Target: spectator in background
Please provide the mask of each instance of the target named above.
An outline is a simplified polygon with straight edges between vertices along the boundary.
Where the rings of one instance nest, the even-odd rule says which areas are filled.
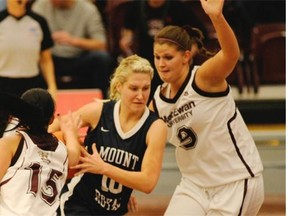
[[[55,45],[52,51],[56,74],[58,76],[71,76],[78,77],[83,80],[84,79],[87,83],[86,88],[100,88],[106,98],[106,96],[109,83],[109,78],[112,68],[112,61],[110,55],[107,51],[106,31],[102,21],[101,15],[95,5],[89,1],[77,0],[37,0],[32,4],[32,9],[46,18],[51,29]]]
[[[258,24],[270,23],[277,22],[281,22],[285,23],[285,0],[279,0],[275,1],[271,0],[246,1],[238,0],[230,0],[226,2],[223,13],[225,14],[225,16],[233,29],[237,35],[238,39],[240,43],[240,47],[245,49],[246,52],[250,48],[251,32],[253,27]]]
[[[39,66],[48,88],[49,93],[56,99],[56,93],[57,89],[54,72],[54,68],[50,50],[53,45],[53,41],[51,37],[51,33],[45,19],[29,10],[27,6],[29,2],[28,0],[21,0],[17,1],[13,0],[6,0],[7,8],[0,12],[0,33],[1,37],[0,42],[0,92],[6,92],[20,97],[27,89],[38,87],[46,88],[40,73]]]
[[[0,0],[0,11],[4,10],[5,8],[6,10],[6,0],[2,0],[1,2]]]
[[[206,35],[205,27],[191,11],[192,10],[187,9],[186,5],[180,1],[156,0],[149,0],[145,1],[134,1],[130,8],[128,10],[125,17],[121,40],[119,45],[120,47],[126,55],[130,55],[134,52],[131,44],[136,44],[135,53],[149,60],[154,68],[153,41],[154,37],[164,26],[171,25],[190,25],[199,28],[203,31],[204,35]],[[158,84],[163,83],[156,72],[152,82],[150,98],[151,98]]]
[[[103,24],[106,30],[107,28],[107,16],[106,9],[108,0],[87,0],[89,1],[95,5],[99,11],[100,15],[101,13],[101,19],[102,17]]]

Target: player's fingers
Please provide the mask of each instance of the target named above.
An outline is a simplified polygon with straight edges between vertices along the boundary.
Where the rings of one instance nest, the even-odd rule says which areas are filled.
[[[131,195],[130,200],[129,198],[128,208],[130,212],[137,212],[138,211],[138,207],[137,200],[135,196]]]
[[[80,150],[81,150],[81,154],[84,156],[88,156],[89,154],[85,148],[83,147],[81,147]]]
[[[98,153],[96,146],[96,143],[94,143],[93,142],[92,147],[93,154],[96,153]]]

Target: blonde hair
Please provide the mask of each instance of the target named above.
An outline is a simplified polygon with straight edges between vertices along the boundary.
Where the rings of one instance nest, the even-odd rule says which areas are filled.
[[[114,73],[112,74],[110,84],[109,96],[111,100],[118,100],[120,99],[120,95],[118,91],[117,90],[117,85],[120,84],[124,84],[127,80],[130,75],[136,73],[142,73],[150,75],[151,81],[152,79],[154,74],[154,70],[148,60],[139,56],[135,54],[130,56],[123,59],[122,60],[119,65],[116,69]]]

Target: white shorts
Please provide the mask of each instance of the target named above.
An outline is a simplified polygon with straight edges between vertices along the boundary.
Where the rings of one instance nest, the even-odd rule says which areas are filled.
[[[242,180],[228,184],[210,188],[203,188],[196,185],[186,179],[182,178],[180,185],[177,186],[164,215],[167,216],[185,216],[183,215],[196,216],[217,216],[217,215],[234,216],[240,215],[247,216],[256,216],[264,201],[264,186],[262,173],[252,178]]]

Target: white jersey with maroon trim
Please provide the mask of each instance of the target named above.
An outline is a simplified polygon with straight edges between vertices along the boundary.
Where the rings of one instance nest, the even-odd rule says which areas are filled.
[[[24,138],[20,143],[11,165],[4,176],[0,183],[0,215],[33,215],[37,216],[56,215],[56,211],[59,205],[59,198],[60,192],[66,180],[68,165],[67,150],[65,144],[58,140],[50,134],[47,134],[41,138],[30,135],[22,131],[20,132]]]
[[[153,105],[156,113],[164,120],[168,127],[168,141],[172,144],[176,146],[176,156],[177,162],[183,177],[188,179],[201,187],[212,187],[221,185],[243,179],[253,177],[262,171],[263,167],[257,148],[249,131],[235,103],[229,85],[225,91],[216,93],[207,93],[198,88],[194,81],[194,76],[197,70],[196,66],[190,72],[176,96],[171,99],[160,93],[160,88],[166,86],[166,90],[170,88],[166,83],[158,87],[154,95]]]

